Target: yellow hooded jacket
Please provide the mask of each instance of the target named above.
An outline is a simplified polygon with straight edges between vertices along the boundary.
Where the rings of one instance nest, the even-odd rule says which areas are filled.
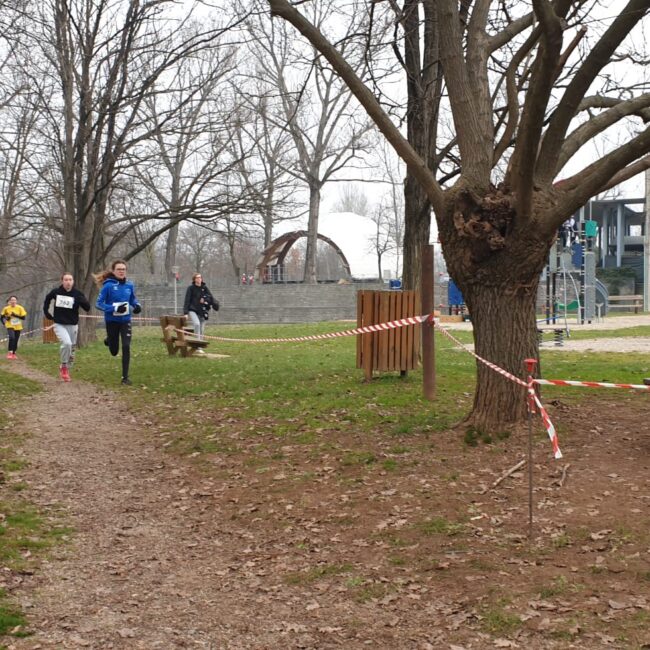
[[[23,320],[27,314],[26,310],[21,305],[17,304],[13,308],[9,305],[4,307],[0,313],[6,328],[21,331],[23,328]]]

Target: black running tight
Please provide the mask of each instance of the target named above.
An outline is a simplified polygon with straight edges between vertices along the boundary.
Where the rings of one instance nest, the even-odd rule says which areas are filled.
[[[111,355],[116,357],[119,352],[120,338],[122,346],[122,377],[128,379],[130,359],[131,331],[131,322],[119,322],[107,321],[105,324],[106,326],[108,345]]]
[[[16,330],[8,328],[7,330],[8,338],[8,352],[16,353],[18,346],[18,342],[21,334],[21,330]]]

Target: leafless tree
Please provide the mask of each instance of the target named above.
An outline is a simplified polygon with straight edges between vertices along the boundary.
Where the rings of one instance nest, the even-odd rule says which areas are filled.
[[[636,84],[635,62],[648,58],[644,51],[633,57],[632,49],[645,46],[629,37],[650,12],[649,0],[628,0],[608,9],[598,28],[587,31],[586,23],[598,20],[594,3],[583,0],[532,0],[532,6],[494,0],[423,0],[411,3],[425,16],[424,39],[418,30],[409,32],[423,44],[422,62],[435,52],[454,125],[453,140],[420,149],[403,136],[340,50],[298,9],[285,0],[269,0],[272,14],[290,21],[338,72],[408,166],[410,178],[418,182],[434,210],[449,271],[463,293],[473,319],[476,353],[514,374],[521,375],[523,359],[537,356],[535,301],[540,274],[561,223],[592,196],[650,167],[650,129],[645,125],[650,107],[650,95],[646,83]],[[479,363],[473,410],[468,420],[482,429],[496,429],[526,417],[521,387]],[[574,171],[581,149],[611,129],[623,125],[632,130],[628,141],[610,147],[605,155]],[[434,135],[436,105],[424,96],[422,103],[412,106],[428,139]],[[443,151],[458,167],[442,181],[436,174],[442,165],[430,159]],[[624,77],[617,78],[616,60],[624,57],[628,64]]]
[[[6,271],[9,261],[9,248],[14,240],[25,235],[31,225],[30,217],[34,209],[34,197],[29,186],[29,181],[34,179],[34,174],[29,164],[29,150],[30,134],[34,126],[36,114],[27,104],[16,97],[10,106],[5,106],[1,116],[2,126],[0,133],[0,147],[2,154],[0,161],[0,271]]]
[[[235,64],[234,46],[225,43],[222,47],[208,48],[180,61],[174,71],[173,79],[162,79],[156,91],[145,98],[142,109],[143,120],[152,137],[133,149],[129,154],[136,176],[148,193],[151,204],[156,205],[167,215],[186,218],[204,218],[211,221],[218,218],[221,192],[224,177],[230,182],[232,168],[240,163],[232,157],[229,150],[227,124],[235,108],[228,81]],[[164,268],[168,280],[172,280],[172,269],[176,264],[176,252],[180,221],[174,219],[175,223],[167,232]],[[188,31],[196,35],[200,34],[197,24],[188,25]]]
[[[158,219],[158,225],[136,250],[127,251],[129,257],[143,249],[183,217],[164,208],[147,208],[138,214],[126,214],[114,209],[111,202],[119,188],[129,186],[126,172],[130,167],[129,153],[162,130],[174,113],[171,109],[152,127],[144,110],[145,103],[158,93],[166,91],[175,80],[174,73],[180,62],[218,44],[229,26],[207,24],[201,31],[185,29],[191,18],[191,3],[187,3],[183,15],[165,13],[176,4],[166,0],[144,3],[134,0],[46,0],[36,4],[30,14],[20,13],[15,23],[14,55],[28,77],[30,92],[41,112],[38,140],[43,161],[41,179],[50,189],[50,205],[56,206],[51,225],[61,234],[64,267],[74,273],[78,284],[88,295],[95,295],[92,273],[104,265],[109,255],[123,250],[129,231],[150,219]]]
[[[378,270],[378,277],[381,282],[383,279],[383,274],[382,261],[385,254],[394,250],[395,246],[392,228],[394,221],[391,217],[389,206],[381,202],[374,207],[371,219],[375,225],[375,229],[370,247],[370,252],[377,256]]]
[[[307,185],[309,193],[309,213],[305,278],[308,283],[316,283],[316,260],[318,225],[322,186],[350,164],[368,147],[368,136],[373,126],[365,116],[359,114],[357,104],[348,90],[325,60],[311,48],[297,47],[294,37],[283,24],[270,22],[261,13],[249,20],[251,35],[251,48],[259,63],[260,74],[278,91],[282,103],[284,123],[294,143],[298,158],[293,174]],[[362,40],[357,37],[364,30],[358,21],[352,19],[344,33],[336,33],[338,10],[333,0],[316,0],[305,7],[313,21],[324,33],[329,33],[338,40],[342,52],[360,79],[366,75],[367,69]],[[364,12],[351,10],[351,15],[362,18]],[[361,7],[362,3],[355,0],[352,4]],[[259,0],[256,6],[263,7],[264,3]]]
[[[185,223],[181,230],[179,243],[184,253],[184,257],[190,260],[193,272],[201,272],[206,266],[218,245],[218,234],[208,228],[206,228],[199,223]]]
[[[339,195],[337,200],[334,204],[332,210],[335,212],[352,212],[361,216],[369,216],[370,211],[370,207],[368,199],[365,193],[358,184],[352,183],[344,183],[339,190]]]
[[[241,102],[234,120],[230,121],[228,141],[232,155],[237,161],[237,178],[241,186],[241,192],[249,197],[251,213],[259,216],[263,233],[263,248],[267,247],[272,241],[274,227],[283,222],[302,217],[305,213],[297,196],[297,181],[292,171],[295,167],[296,158],[291,137],[282,124],[282,106],[277,97],[277,93],[272,93],[253,73],[253,83],[236,83],[236,93]],[[240,62],[240,72],[246,63]]]
[[[395,256],[395,275],[398,276],[402,267],[400,262],[405,240],[405,198],[404,167],[401,160],[384,140],[376,150],[379,161],[378,170],[378,178],[384,183],[388,185],[388,190],[380,197],[380,204],[383,208],[389,227],[389,231],[392,243],[391,249]]]

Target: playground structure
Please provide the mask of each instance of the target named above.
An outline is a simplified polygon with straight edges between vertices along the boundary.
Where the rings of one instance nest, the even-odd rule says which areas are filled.
[[[548,263],[543,275],[543,284],[545,289],[544,304],[545,317],[540,322],[556,325],[561,318],[564,322],[564,329],[569,335],[568,320],[569,313],[575,313],[578,324],[589,323],[606,315],[609,309],[609,293],[605,285],[596,278],[595,254],[593,249],[597,231],[597,224],[593,221],[580,222],[576,238],[563,242],[559,238],[554,243],[549,253]],[[569,300],[569,281],[573,290],[572,300]]]
[[[582,208],[578,214],[578,223],[593,224],[592,241],[592,249],[595,254],[595,266],[602,269],[613,269],[624,268],[634,275],[633,284],[620,294],[641,295],[643,303],[642,307],[643,311],[650,311],[650,208],[647,197],[650,193],[650,173],[646,182],[646,198],[621,198],[591,201]],[[612,294],[619,293],[613,289]]]

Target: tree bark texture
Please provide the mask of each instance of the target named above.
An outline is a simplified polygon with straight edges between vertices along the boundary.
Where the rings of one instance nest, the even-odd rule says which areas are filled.
[[[439,221],[441,242],[450,273],[461,290],[473,323],[476,354],[523,379],[524,358],[538,358],[535,305],[539,278],[547,259],[550,243],[544,234],[519,224],[515,208],[516,197],[494,187],[485,195],[465,189],[451,194],[446,213]],[[522,420],[526,412],[525,393],[521,387],[477,361],[477,383],[473,410],[467,421],[484,430],[489,430]]]
[[[166,242],[165,253],[165,273],[167,278],[170,282],[174,282],[174,274],[171,269],[176,265],[176,258],[179,230],[179,226],[177,223],[169,230]]]
[[[320,193],[320,186],[316,185],[310,185],[309,192],[309,221],[305,261],[304,282],[307,284],[317,284],[317,262],[318,240],[318,228],[320,205],[321,196]]]
[[[518,291],[514,282],[507,282],[500,286],[478,287],[472,283],[462,288],[473,322],[476,354],[520,378],[524,379],[524,358],[538,358],[538,348],[535,319],[535,296],[530,290]],[[524,388],[499,374],[484,364],[477,361],[476,389],[474,395],[473,409],[467,421],[480,430],[491,431],[500,426],[522,421],[526,415],[526,392]]]
[[[419,183],[411,174],[407,174],[404,187],[404,202],[405,216],[404,220],[403,267],[402,279],[405,290],[418,290],[421,280],[421,251],[423,246],[429,243],[430,234],[431,208],[429,199]]]
[[[404,34],[404,56],[407,86],[407,140],[431,170],[435,169],[435,145],[438,126],[438,115],[442,89],[440,72],[437,21],[430,2],[423,5],[424,25],[420,26],[420,2],[416,0],[405,0],[403,20]],[[412,170],[408,168],[404,189],[405,208],[404,227],[403,283],[405,289],[415,290],[419,288],[421,273],[421,251],[423,246],[428,244],[430,236],[431,202],[424,187],[418,180]]]

